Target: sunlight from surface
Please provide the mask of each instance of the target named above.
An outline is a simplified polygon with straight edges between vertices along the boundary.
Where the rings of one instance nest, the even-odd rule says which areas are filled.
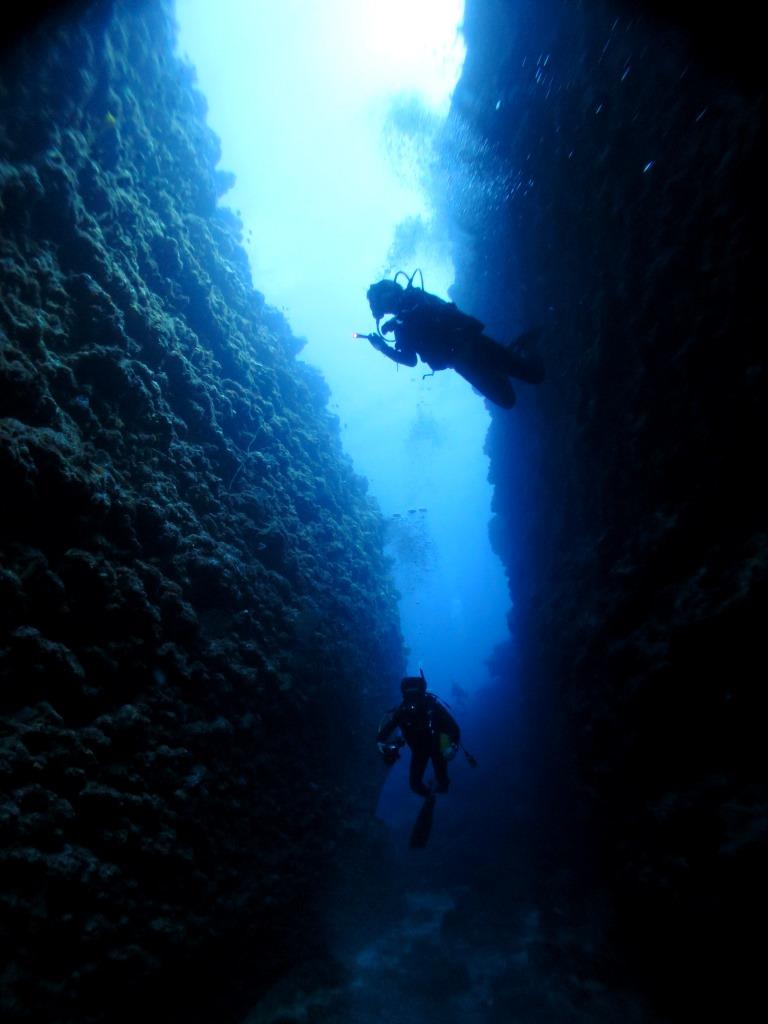
[[[416,97],[426,110],[444,117],[463,61],[464,45],[459,30],[464,0],[326,0],[284,0],[279,4],[258,0],[177,0],[179,51],[194,64],[209,107],[209,123],[222,141],[222,167],[235,173],[238,181],[222,202],[240,213],[255,286],[287,317],[295,333],[308,339],[302,357],[321,369],[332,390],[331,409],[339,417],[344,445],[387,518],[409,516],[408,509],[425,509],[407,548],[420,564],[401,558],[397,567],[403,625],[414,671],[420,660],[435,679],[459,678],[471,688],[484,681],[484,661],[493,645],[506,637],[507,594],[503,573],[487,542],[490,495],[482,446],[489,419],[482,399],[449,370],[424,380],[428,367],[397,368],[351,332],[373,329],[365,294],[369,284],[385,275],[396,225],[408,217],[432,215],[420,179],[422,154],[404,166],[383,128],[397,98]],[[428,290],[445,297],[454,277],[448,251],[439,258],[416,253]]]
[[[350,69],[355,78],[366,77],[369,87],[386,93],[413,91],[420,94],[429,107],[442,114],[447,113],[451,95],[460,74],[465,52],[463,41],[457,30],[463,13],[463,0],[393,0],[387,3],[356,3],[343,5],[344,15],[335,25],[329,25],[330,30],[349,55]]]

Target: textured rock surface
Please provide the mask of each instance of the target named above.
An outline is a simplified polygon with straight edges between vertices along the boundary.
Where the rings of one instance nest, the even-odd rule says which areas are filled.
[[[495,410],[488,443],[496,499],[492,538],[507,567],[515,609],[516,657],[511,672],[523,691],[518,769],[538,796],[534,842],[540,842],[541,890],[559,915],[579,916],[578,903],[611,908],[605,947],[674,1020],[694,1020],[708,1008],[729,1017],[756,986],[758,955],[751,941],[766,912],[760,869],[766,838],[763,742],[765,657],[760,621],[766,595],[766,508],[761,479],[765,430],[765,313],[756,261],[762,191],[756,139],[763,100],[712,48],[701,66],[686,34],[626,16],[628,5],[559,2],[506,4],[468,0],[468,62],[456,101],[449,153],[467,157],[447,175],[451,211],[465,230],[456,300],[503,334],[541,323],[549,379],[535,393],[522,386],[519,406],[511,414]]]
[[[322,378],[294,357],[302,345],[251,284],[235,217],[216,206],[228,183],[189,71],[174,58],[169,4],[92,4],[88,18],[12,49],[0,73],[0,454],[2,557],[0,572],[0,954],[3,1020],[114,1020],[173,992],[165,1016],[205,1017],[204,995],[214,997],[221,1018],[234,985],[233,1004],[299,954],[322,944],[313,905],[339,849],[366,848],[372,800],[369,708],[380,706],[402,666],[395,599],[385,573],[380,518],[342,451]]]

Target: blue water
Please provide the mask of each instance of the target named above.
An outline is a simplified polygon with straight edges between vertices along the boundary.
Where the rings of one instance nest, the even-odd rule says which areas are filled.
[[[450,801],[437,804],[432,839],[439,860],[472,824],[472,810],[503,778],[491,745],[485,744],[486,719],[495,715],[486,691],[492,681],[486,663],[496,645],[509,639],[507,620],[511,600],[503,570],[487,539],[492,494],[483,446],[490,418],[483,398],[450,371],[429,375],[429,366],[396,367],[351,333],[374,328],[364,294],[371,283],[400,270],[422,269],[427,290],[449,299],[453,273],[450,249],[438,240],[407,253],[405,265],[391,249],[399,224],[412,217],[428,227],[434,223],[428,195],[429,136],[409,136],[392,110],[413,110],[427,133],[442,124],[460,67],[462,3],[388,5],[384,23],[377,4],[324,4],[322,19],[293,17],[295,5],[177,2],[181,50],[194,64],[209,105],[209,122],[222,140],[222,166],[237,175],[234,190],[222,200],[241,215],[255,284],[308,342],[300,357],[320,368],[331,388],[330,410],[339,418],[344,446],[387,521],[387,549],[400,598],[400,614],[410,673],[425,672],[430,688],[448,702],[462,726],[466,745],[485,743],[477,770],[462,757],[453,762]],[[399,999],[411,999],[413,1019],[432,1020],[435,985],[446,986],[457,969],[462,980],[441,1004],[442,1020],[484,1020],[491,1004],[488,979],[515,966],[524,972],[536,922],[514,920],[510,949],[470,951],[458,940],[440,945],[443,926],[463,898],[465,882],[441,869],[431,876],[408,849],[408,834],[422,801],[407,789],[407,755],[385,777],[376,814],[391,832],[395,857],[410,876],[403,912],[387,925],[372,920],[364,904],[328,930],[331,951],[344,965],[348,979],[340,995],[290,976],[253,1011],[251,1022],[302,1019],[405,1021]],[[468,877],[481,869],[491,847],[462,860]],[[407,36],[417,54],[412,66],[394,67]],[[508,322],[492,326],[510,335],[523,328],[510,308]],[[397,30],[391,45],[381,38],[388,22]],[[391,679],[391,704],[399,700],[398,679]],[[355,907],[355,891],[342,898]]]
[[[510,602],[502,570],[487,541],[491,494],[482,447],[489,419],[483,399],[448,371],[423,379],[429,367],[396,367],[351,334],[374,327],[364,295],[370,283],[395,270],[422,268],[427,289],[447,299],[453,273],[449,249],[413,252],[406,268],[387,264],[398,223],[414,215],[429,223],[431,212],[424,186],[425,165],[406,137],[391,128],[392,109],[407,94],[439,124],[460,71],[462,3],[427,4],[415,15],[411,5],[391,5],[384,20],[376,3],[349,5],[323,5],[323,16],[294,17],[294,5],[210,4],[179,0],[180,50],[193,62],[209,106],[209,122],[222,140],[222,166],[235,172],[237,185],[222,201],[233,206],[244,219],[246,242],[256,285],[308,342],[301,357],[321,369],[332,390],[331,409],[339,418],[345,448],[391,526],[389,552],[401,596],[400,610],[411,672],[423,667],[433,689],[447,698],[455,683],[472,692],[488,680],[484,660],[507,635],[506,615]],[[408,22],[412,61],[400,32],[394,50],[381,35],[402,17]]]

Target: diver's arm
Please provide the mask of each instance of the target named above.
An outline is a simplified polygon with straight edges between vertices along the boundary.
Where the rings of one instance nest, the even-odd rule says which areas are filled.
[[[369,339],[373,347],[395,363],[415,367],[417,363],[417,356],[415,352],[406,352],[393,346],[389,346],[384,339],[376,335],[370,335]]]
[[[381,725],[377,734],[377,742],[380,743],[386,741],[399,725],[399,718],[397,710],[389,714],[389,716],[385,722]]]

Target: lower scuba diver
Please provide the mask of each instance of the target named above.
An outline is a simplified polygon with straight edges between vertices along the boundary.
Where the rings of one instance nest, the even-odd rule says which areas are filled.
[[[423,781],[424,772],[430,759],[434,769],[437,793],[446,793],[449,787],[448,762],[454,757],[460,746],[460,728],[448,710],[433,693],[428,693],[425,677],[422,672],[419,676],[406,676],[401,682],[402,702],[386,713],[380,725],[377,736],[378,747],[386,763],[391,765],[399,756],[400,747],[407,744],[411,751],[409,782],[412,791],[423,797],[432,797],[432,791]],[[402,736],[393,740],[389,739],[398,728]]]
[[[485,397],[503,408],[512,408],[517,400],[509,377],[537,385],[544,380],[544,364],[535,349],[538,328],[524,333],[506,347],[484,334],[485,324],[463,312],[453,302],[447,302],[424,290],[422,275],[420,287],[413,283],[417,270],[410,278],[400,270],[393,280],[382,280],[371,285],[367,293],[369,305],[376,322],[376,331],[369,334],[354,334],[368,340],[375,349],[397,364],[415,367],[419,358],[428,364],[432,372],[452,368]],[[402,273],[408,285],[404,288],[397,279]],[[388,344],[387,334],[394,334],[394,345]],[[388,314],[391,318],[380,326],[381,319]]]

